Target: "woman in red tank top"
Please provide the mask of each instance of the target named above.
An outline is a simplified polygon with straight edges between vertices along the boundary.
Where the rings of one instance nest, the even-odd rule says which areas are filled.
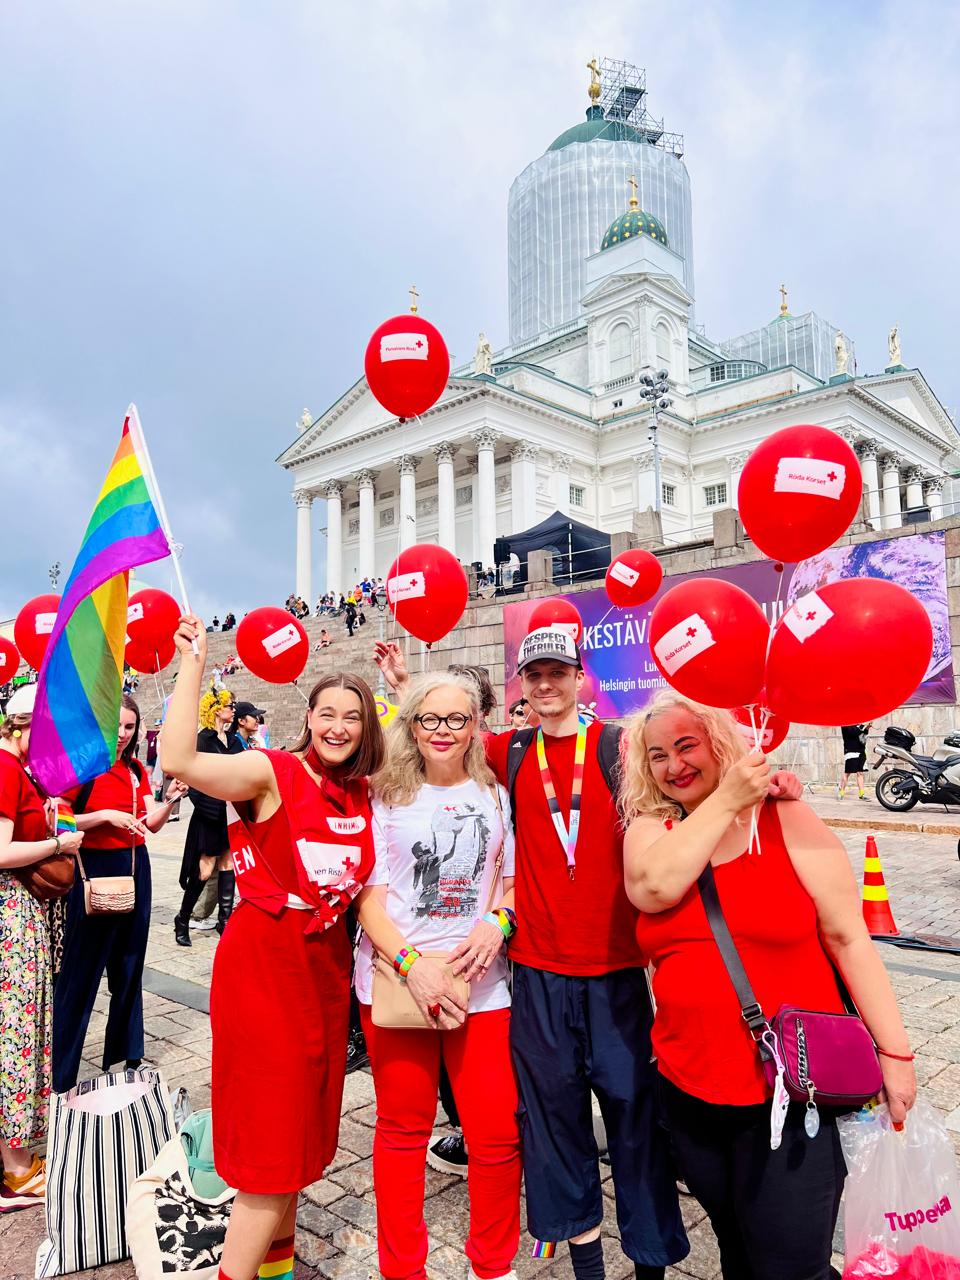
[[[842,1013],[835,964],[878,1047],[891,1119],[901,1124],[917,1093],[912,1056],[886,971],[863,923],[856,881],[841,843],[804,802],[779,804],[768,796],[770,772],[764,755],[748,751],[731,715],[665,692],[628,724],[621,801],[626,825],[624,857],[626,894],[640,911],[636,936],[652,968],[656,1013],[652,1039],[660,1074],[664,1113],[682,1175],[709,1215],[719,1242],[724,1280],[826,1280],[830,1275],[831,1242],[845,1175],[834,1114],[821,1107],[822,1132],[812,1140],[804,1134],[804,1105],[791,1102],[779,1149],[770,1149],[770,1101],[758,1053],[711,931],[696,883],[708,862],[713,866],[720,904],[758,1001],[769,1019],[782,1004]],[[750,852],[750,810],[759,805],[760,852]]]
[[[175,639],[182,659],[161,742],[162,767],[196,790],[227,801],[239,904],[227,924],[216,954],[211,988],[212,1098],[215,1164],[222,1178],[238,1189],[221,1258],[220,1275],[228,1280],[252,1280],[265,1260],[278,1280],[292,1273],[297,1193],[320,1178],[336,1151],[346,1060],[351,952],[343,916],[374,865],[367,777],[383,763],[383,737],[373,696],[365,682],[347,673],[325,677],[311,691],[303,738],[291,752],[251,751],[233,755],[201,753],[196,750],[196,712],[206,655],[206,632],[198,617],[185,616]]]

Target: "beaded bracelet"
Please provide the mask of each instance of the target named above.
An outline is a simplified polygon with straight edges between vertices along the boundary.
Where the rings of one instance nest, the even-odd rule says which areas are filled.
[[[416,960],[420,958],[420,953],[415,949],[402,948],[394,959],[393,965],[401,980],[405,980],[409,972]]]
[[[516,917],[514,912],[508,908],[498,908],[497,910],[487,913],[482,917],[483,921],[493,924],[502,931],[504,939],[508,941],[516,929]]]

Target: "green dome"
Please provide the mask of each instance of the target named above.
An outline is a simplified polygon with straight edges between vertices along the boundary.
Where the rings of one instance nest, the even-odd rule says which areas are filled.
[[[607,119],[599,106],[591,106],[587,111],[585,121],[572,127],[557,137],[547,151],[556,151],[575,143],[585,143],[597,140],[643,143],[646,139],[645,135],[634,127],[621,121]]]
[[[639,209],[632,209],[613,222],[608,228],[603,237],[600,248],[603,251],[625,240],[645,234],[659,243],[668,246],[667,234],[661,222],[656,217]]]

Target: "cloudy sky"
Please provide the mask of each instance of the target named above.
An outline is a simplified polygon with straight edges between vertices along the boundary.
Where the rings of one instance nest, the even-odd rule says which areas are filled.
[[[900,324],[905,363],[920,367],[951,412],[960,404],[960,373],[953,322],[960,283],[957,254],[960,9],[954,2],[858,3],[637,2],[605,7],[566,0],[369,0],[348,6],[312,0],[7,0],[0,10],[0,98],[5,182],[0,216],[0,449],[7,491],[0,548],[0,620],[43,589],[53,560],[69,567],[131,399],[139,405],[196,606],[208,613],[281,601],[293,585],[295,518],[288,477],[272,461],[293,437],[301,408],[321,411],[357,378],[369,332],[419,285],[422,312],[443,330],[455,359],[468,359],[483,328],[495,346],[506,344],[506,200],[510,182],[559,132],[583,117],[589,57],[619,57],[647,68],[650,109],[684,137],[693,190],[698,320],[718,339],[757,326],[776,315],[780,280],[787,281],[792,311],[816,310],[854,338],[861,373],[883,368],[888,328]],[[156,585],[169,586],[169,571],[161,565],[145,572]]]

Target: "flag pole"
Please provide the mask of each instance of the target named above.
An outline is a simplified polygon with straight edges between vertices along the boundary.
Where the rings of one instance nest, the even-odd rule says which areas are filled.
[[[172,534],[170,523],[136,406],[132,402],[128,407],[127,413],[136,447],[141,454],[147,486],[151,493],[164,534],[166,538],[185,613],[190,613],[189,598]],[[198,645],[194,639],[192,646],[194,654],[198,654]]]

